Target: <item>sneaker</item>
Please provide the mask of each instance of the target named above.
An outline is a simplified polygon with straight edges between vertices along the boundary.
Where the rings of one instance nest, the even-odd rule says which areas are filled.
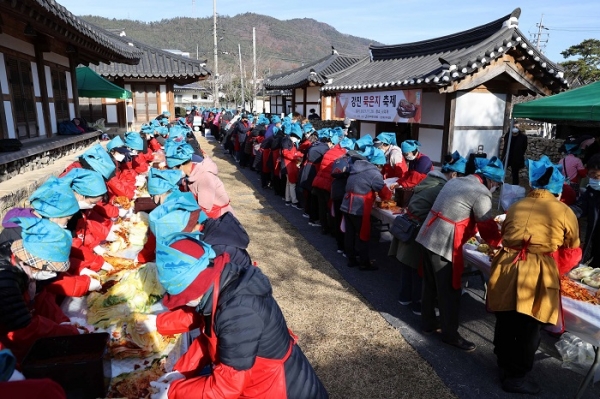
[[[422,332],[427,335],[435,333],[437,334],[441,334],[442,332],[441,327],[437,326],[436,327],[429,329],[422,329]]]
[[[291,206],[291,201],[286,201],[285,204],[287,206]]]
[[[339,254],[343,254],[344,252],[344,250],[340,249],[339,248],[336,252]]]
[[[321,225],[319,221],[311,221],[309,220],[308,224],[311,226],[316,227],[320,227]]]
[[[374,271],[378,270],[378,267],[374,265],[374,263],[373,261],[369,261],[368,263],[360,265],[359,268],[359,270],[364,271]]]
[[[347,255],[343,252],[342,251],[342,256],[345,258],[347,258]]]
[[[529,380],[524,377],[519,378],[506,378],[502,383],[502,388],[505,392],[527,394],[533,395],[540,392],[540,387],[536,382]]]
[[[473,343],[459,336],[458,338],[451,340],[443,339],[443,342],[450,345],[467,352],[471,352],[475,350],[477,346]]]
[[[412,304],[412,301],[408,300],[409,301],[404,301],[400,299],[399,298],[398,303],[404,306],[408,306],[408,305]]]
[[[418,316],[421,316],[421,301],[412,303],[411,308],[412,313]]]
[[[304,209],[300,207],[298,203],[292,203],[291,206],[296,209],[300,210]]]
[[[307,218],[311,217],[306,213],[304,213],[303,212],[302,217]]]

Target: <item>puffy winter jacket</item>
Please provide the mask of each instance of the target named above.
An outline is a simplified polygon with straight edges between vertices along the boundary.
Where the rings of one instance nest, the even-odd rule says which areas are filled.
[[[357,160],[352,165],[346,186],[346,194],[341,205],[340,209],[344,212],[355,215],[362,215],[364,211],[364,199],[359,196],[365,195],[372,191],[378,192],[384,188],[385,184],[382,175],[375,165],[363,160]]]
[[[266,391],[273,381],[269,379],[260,381],[260,377],[272,371],[254,367],[258,357],[269,359],[282,359],[289,350],[291,339],[284,317],[272,294],[272,288],[268,279],[257,267],[236,265],[230,262],[225,266],[220,281],[220,288],[213,329],[210,325],[213,295],[209,293],[198,308],[205,318],[205,331],[215,331],[217,341],[217,358],[211,375],[178,380],[171,384],[168,394],[170,399],[193,397],[218,398],[231,398],[250,397],[258,399],[267,399],[267,396],[257,393]],[[277,396],[278,399],[319,399],[328,397],[326,390],[298,345],[293,345],[290,356],[284,364],[286,396]],[[203,367],[209,360],[206,351],[206,337],[203,333],[190,349],[195,360],[193,367]],[[188,375],[196,369],[185,370],[185,361],[179,361],[174,369]],[[254,380],[254,385],[249,383],[250,379]],[[183,359],[190,355],[188,351]]]
[[[307,190],[311,190],[314,179],[317,174],[324,156],[329,150],[328,144],[317,141],[308,149],[306,156],[306,161],[301,170],[300,173],[299,183],[301,187]]]
[[[232,263],[242,265],[251,265],[252,262],[247,250],[250,240],[248,234],[239,221],[230,211],[216,219],[207,219],[204,224],[202,232],[202,240],[211,245],[217,256],[223,253],[228,253]]]
[[[331,175],[333,163],[334,161],[342,156],[346,153],[346,149],[343,148],[338,144],[326,152],[323,157],[320,166],[319,170],[314,178],[312,186],[316,188],[319,188],[330,192],[332,183],[334,178]]]

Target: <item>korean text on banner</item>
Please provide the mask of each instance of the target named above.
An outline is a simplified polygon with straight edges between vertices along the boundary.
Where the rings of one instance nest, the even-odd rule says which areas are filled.
[[[418,90],[405,90],[374,92],[348,93],[338,93],[336,97],[336,117],[364,120],[391,122],[420,123],[421,117],[421,105],[422,92],[419,88]]]

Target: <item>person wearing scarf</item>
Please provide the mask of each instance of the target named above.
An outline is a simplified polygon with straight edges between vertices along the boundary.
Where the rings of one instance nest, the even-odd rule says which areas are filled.
[[[387,161],[382,170],[382,173],[385,179],[394,177],[401,178],[408,169],[407,164],[402,154],[402,150],[397,145],[396,134],[392,132],[384,132],[379,134],[373,142],[374,146],[381,149],[384,153]]]
[[[578,220],[570,208],[559,201],[565,179],[560,165],[554,165],[545,154],[538,161],[528,160],[529,179],[532,190],[526,197],[511,206],[502,225],[502,239],[503,247],[493,259],[488,287],[487,303],[488,309],[495,312],[496,320],[494,339],[494,349],[497,359],[503,390],[507,392],[533,394],[538,393],[541,387],[527,375],[532,369],[536,352],[540,342],[540,331],[543,325],[560,323],[560,276],[568,272],[580,262],[581,254]]]
[[[181,233],[173,235],[163,243],[159,242],[157,250],[157,267],[159,280],[167,292],[162,302],[168,309],[189,308],[204,321],[200,336],[192,343],[188,351],[176,363],[173,371],[152,382],[151,386],[160,391],[152,395],[153,399],[207,398],[222,397],[252,397],[258,399],[277,398],[284,399],[305,398],[316,399],[327,398],[328,394],[296,342],[296,338],[287,327],[284,317],[272,294],[272,288],[267,278],[258,267],[231,263],[227,253],[217,256],[209,245],[190,234]],[[210,365],[210,373],[200,372]]]

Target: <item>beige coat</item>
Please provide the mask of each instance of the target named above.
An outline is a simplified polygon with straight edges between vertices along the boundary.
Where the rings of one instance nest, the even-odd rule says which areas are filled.
[[[559,289],[559,273],[555,260],[549,254],[555,252],[559,247],[578,248],[580,244],[577,218],[568,206],[560,202],[547,190],[534,190],[525,198],[514,204],[508,211],[502,230],[504,247],[493,260],[491,268],[491,275],[488,287],[488,307],[493,311],[506,311],[513,310],[530,316],[544,323],[556,324],[558,320],[560,290]],[[526,251],[519,256],[520,250],[526,246]]]

